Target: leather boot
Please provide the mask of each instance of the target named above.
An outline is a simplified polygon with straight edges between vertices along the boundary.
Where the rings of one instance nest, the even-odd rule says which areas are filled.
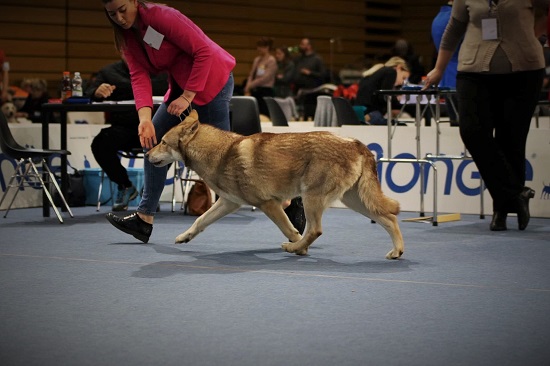
[[[519,230],[525,230],[528,225],[530,218],[529,203],[529,199],[533,198],[535,194],[534,190],[528,187],[525,187],[516,199],[517,209],[518,226]]]
[[[506,220],[507,218],[507,212],[503,211],[494,211],[492,219],[490,226],[490,230],[493,231],[503,231],[507,230]]]

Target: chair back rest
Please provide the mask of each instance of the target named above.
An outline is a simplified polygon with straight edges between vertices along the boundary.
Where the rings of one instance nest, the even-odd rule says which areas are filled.
[[[356,113],[351,104],[347,99],[340,97],[331,98],[334,105],[339,126],[340,125],[360,125],[361,121],[358,118]]]
[[[18,159],[20,155],[17,150],[25,149],[17,143],[12,134],[8,123],[7,119],[4,114],[0,112],[0,148],[3,153],[15,159]]]
[[[232,96],[230,103],[231,125],[231,131],[246,136],[261,132],[261,127],[258,104],[256,98],[251,96]]]
[[[337,127],[339,126],[334,106],[331,100],[333,98],[325,95],[317,96],[317,103],[315,111],[314,120],[314,127]]]
[[[272,97],[263,97],[266,103],[271,121],[272,121],[273,126],[289,126],[287,118],[278,102]]]
[[[283,111],[283,112],[286,117],[287,121],[291,121],[296,119],[299,117],[297,109],[296,103],[293,97],[290,96],[282,98],[283,97],[274,97],[274,99],[279,105]]]

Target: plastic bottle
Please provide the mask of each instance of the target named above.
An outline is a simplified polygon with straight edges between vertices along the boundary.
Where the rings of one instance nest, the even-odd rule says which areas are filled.
[[[64,100],[71,97],[72,93],[72,85],[69,71],[64,71],[63,74],[62,82],[61,95],[61,99]]]
[[[75,72],[72,81],[72,96],[75,97],[81,97],[83,96],[82,83],[82,79],[80,73],[81,72]]]

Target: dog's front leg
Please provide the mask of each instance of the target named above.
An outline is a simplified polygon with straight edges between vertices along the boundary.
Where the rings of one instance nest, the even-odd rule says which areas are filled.
[[[196,219],[192,226],[185,232],[177,236],[175,242],[176,244],[187,243],[195,237],[208,226],[219,219],[237,210],[241,205],[221,197],[212,205],[213,206],[202,215]]]
[[[294,228],[292,224],[282,208],[281,203],[273,200],[264,203],[259,207],[278,227],[287,238],[292,242],[296,242],[301,241],[302,237],[296,228]],[[306,255],[307,249],[305,253],[296,253]]]

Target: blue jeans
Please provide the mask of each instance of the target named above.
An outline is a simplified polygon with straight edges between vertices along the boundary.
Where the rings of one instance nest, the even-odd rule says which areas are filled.
[[[369,115],[370,119],[368,123],[371,125],[387,125],[387,119],[385,118],[384,117],[380,111],[373,111],[369,113],[366,113]]]
[[[206,123],[226,131],[230,129],[230,115],[229,108],[230,102],[233,92],[234,82],[233,75],[230,73],[227,83],[214,99],[206,105],[200,106],[193,104],[193,108],[198,112],[200,123]],[[147,215],[153,216],[156,211],[162,192],[164,188],[169,165],[162,167],[156,167],[149,163],[148,159],[144,159],[144,187],[142,196],[137,211]],[[177,125],[181,122],[180,117],[167,113],[167,105],[163,102],[154,115],[152,121],[155,127],[157,142],[159,142],[164,134],[173,127]]]

